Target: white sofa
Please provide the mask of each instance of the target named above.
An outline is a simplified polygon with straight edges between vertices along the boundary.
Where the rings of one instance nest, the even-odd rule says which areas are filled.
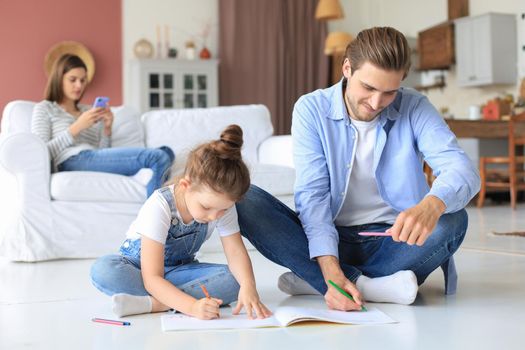
[[[134,219],[146,197],[145,185],[129,177],[113,174],[90,172],[71,172],[51,173],[49,156],[45,143],[30,132],[31,116],[34,102],[24,101],[12,101],[4,108],[0,137],[0,211],[0,255],[14,261],[34,261],[64,258],[88,258],[116,252],[130,223]],[[243,156],[251,171],[252,182],[269,191],[288,205],[293,206],[293,185],[295,174],[292,163],[291,136],[272,136],[273,130],[268,109],[262,104],[201,109],[162,110],[149,112],[141,116],[128,107],[114,107],[113,147],[139,146],[152,147],[168,145],[175,151],[176,159],[172,173],[177,174],[182,171],[189,150],[197,144],[217,138],[225,126],[236,123],[241,126],[244,132]],[[203,247],[204,251],[220,250],[220,243],[216,234]]]

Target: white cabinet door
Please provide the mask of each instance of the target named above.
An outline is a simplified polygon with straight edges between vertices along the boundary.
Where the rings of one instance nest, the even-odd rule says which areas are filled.
[[[515,15],[489,13],[481,16],[460,18],[455,21],[455,42],[458,85],[463,87],[496,84],[515,84],[517,71],[516,52],[516,20]]]
[[[474,17],[471,23],[471,29],[473,48],[473,61],[474,81],[480,84],[488,83],[489,85],[492,75],[492,61],[493,57],[492,50],[493,38],[491,34],[491,24],[489,16]]]
[[[144,96],[142,96],[143,106],[149,107],[149,109],[166,108],[171,108],[176,107],[174,103],[176,90],[174,84],[177,75],[173,72],[165,69],[152,68],[150,69],[145,69],[144,81],[141,84]]]
[[[184,71],[180,77],[182,84],[182,94],[181,96],[182,108],[206,108],[217,103],[213,101],[215,96],[212,96],[211,89],[213,77],[205,71],[193,70],[195,71]]]
[[[131,62],[132,104],[141,113],[154,109],[185,108],[202,108],[218,106],[218,60],[186,60],[166,59],[164,60],[136,60]]]
[[[457,78],[458,84],[461,86],[465,86],[475,79],[475,68],[473,63],[474,61],[474,54],[473,27],[470,22],[464,21],[459,21],[455,23],[455,50],[456,56]]]
[[[524,3],[521,11],[518,15],[518,50],[519,74],[521,78],[525,78],[525,3]]]

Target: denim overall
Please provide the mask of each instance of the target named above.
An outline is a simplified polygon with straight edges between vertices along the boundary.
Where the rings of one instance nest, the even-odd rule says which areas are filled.
[[[189,263],[195,261],[195,255],[198,251],[206,239],[208,228],[208,223],[200,223],[193,221],[189,224],[185,224],[177,218],[176,214],[177,210],[174,202],[172,193],[169,187],[165,187],[158,190],[169,204],[172,219],[165,245],[165,250],[164,263],[165,267],[171,267]],[[126,239],[120,248],[120,253],[125,257],[129,258],[140,266],[140,259],[141,239]]]
[[[194,221],[187,225],[176,217],[176,208],[170,188],[166,187],[158,190],[166,200],[170,207],[172,220],[165,244],[164,273],[164,278],[182,291],[198,299],[205,297],[200,286],[205,285],[211,295],[222,300],[224,306],[236,300],[239,292],[239,285],[226,264],[220,264],[200,262],[195,259],[195,255],[206,239],[209,224],[204,224]],[[126,239],[121,246],[119,255],[115,254],[103,256],[96,260],[91,269],[91,279],[96,288],[108,295],[113,295],[117,293],[124,293],[134,295],[149,295],[143,283],[140,258],[141,252],[141,238],[137,239]]]

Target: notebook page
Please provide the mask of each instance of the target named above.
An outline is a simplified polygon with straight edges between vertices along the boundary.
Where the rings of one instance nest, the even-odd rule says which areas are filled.
[[[281,326],[274,316],[264,319],[249,319],[246,314],[234,315],[226,313],[221,314],[221,318],[210,320],[202,320],[179,313],[174,314],[167,314],[161,316],[162,331],[202,330],[221,329],[242,329]]]
[[[275,312],[275,317],[281,325],[285,326],[302,321],[313,321],[311,320],[323,321],[346,324],[356,324],[367,325],[376,324],[395,323],[397,322],[376,308],[371,308],[366,311],[355,311],[349,312],[321,309],[281,306]]]

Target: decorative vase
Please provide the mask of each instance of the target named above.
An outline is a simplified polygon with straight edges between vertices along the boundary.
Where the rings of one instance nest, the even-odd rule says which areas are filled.
[[[211,52],[205,47],[203,47],[200,52],[199,55],[200,58],[203,59],[210,59],[211,57]]]
[[[136,58],[143,59],[152,58],[154,50],[152,45],[151,42],[145,39],[139,39],[134,46],[134,53]]]
[[[195,44],[192,42],[194,41],[187,41],[185,47],[185,49],[186,59],[191,60],[195,59]]]
[[[178,52],[176,48],[170,48],[168,51],[168,57],[172,58],[176,58]]]

